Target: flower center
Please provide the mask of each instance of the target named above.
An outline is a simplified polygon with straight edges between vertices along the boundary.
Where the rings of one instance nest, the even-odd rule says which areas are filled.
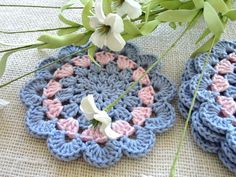
[[[98,28],[99,33],[104,34],[106,34],[110,31],[111,27],[112,26],[104,25],[100,25],[102,26]]]

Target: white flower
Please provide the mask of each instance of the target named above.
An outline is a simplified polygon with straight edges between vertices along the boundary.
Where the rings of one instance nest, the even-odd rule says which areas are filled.
[[[6,107],[9,103],[8,101],[1,99],[0,100],[0,110],[1,110]]]
[[[125,41],[122,37],[120,33],[124,32],[124,26],[122,18],[119,15],[111,13],[106,16],[105,15],[103,11],[103,9],[102,0],[97,0],[95,4],[95,16],[90,17],[90,26],[95,29],[95,32],[91,35],[91,39],[92,43],[101,48],[104,46],[106,46],[110,49],[114,51],[120,51],[125,45]]]
[[[107,113],[107,112],[99,110],[96,106],[93,96],[94,95],[88,95],[88,96],[83,98],[81,102],[80,107],[81,111],[85,114],[85,117],[89,120],[95,119],[101,123],[100,128],[101,133],[102,133],[108,137],[108,138],[112,139],[116,139],[120,137],[121,135],[117,133],[111,129],[111,119]]]
[[[134,0],[123,0],[119,6],[117,13],[121,16],[126,15],[126,14],[132,19],[138,18],[142,13],[141,5],[137,2]],[[122,0],[118,0],[120,1]]]

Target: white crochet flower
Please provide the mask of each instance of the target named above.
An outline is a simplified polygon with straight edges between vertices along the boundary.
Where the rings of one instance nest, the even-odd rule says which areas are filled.
[[[85,114],[85,117],[89,120],[95,119],[101,123],[100,128],[101,133],[102,133],[108,137],[108,138],[112,139],[116,139],[120,137],[121,135],[117,133],[111,129],[111,119],[107,113],[107,112],[99,110],[96,106],[93,96],[94,95],[89,95],[85,97],[84,97],[81,102],[80,107],[81,111]]]
[[[103,46],[107,46],[110,49],[114,51],[119,51],[124,47],[126,42],[125,41],[122,37],[120,33],[124,32],[124,26],[122,18],[118,15],[117,14],[109,13],[106,17],[103,11],[103,9],[102,0],[97,0],[95,4],[95,15],[90,17],[90,26],[95,29],[95,32],[91,35],[91,39],[92,43],[96,45],[97,47],[102,48]]]

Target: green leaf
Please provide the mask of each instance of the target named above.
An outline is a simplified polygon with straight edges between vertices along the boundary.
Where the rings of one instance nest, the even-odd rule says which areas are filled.
[[[149,17],[150,11],[150,5],[152,4],[149,4],[146,9],[145,14],[145,24],[147,22]]]
[[[194,9],[195,6],[193,2],[191,1],[184,3],[179,6],[179,9],[188,9],[189,10]]]
[[[71,26],[78,26],[79,24],[73,21],[68,19],[65,17],[64,18],[63,12],[67,9],[73,5],[78,1],[80,0],[71,0],[69,1],[64,5],[61,7],[61,11],[59,15],[59,19],[64,23]]]
[[[130,34],[134,36],[137,36],[141,34],[139,30],[135,24],[130,21],[131,20],[126,19],[125,21],[124,19],[124,31],[128,34]]]
[[[90,0],[80,0],[81,3],[85,6],[89,1]]]
[[[173,0],[168,0],[170,1],[166,1],[160,2],[160,4],[161,6],[167,9],[172,9],[173,10],[174,9],[178,9],[181,4],[181,2]]]
[[[123,34],[122,36],[125,41],[126,41],[136,38],[138,36],[134,36],[130,34]]]
[[[159,14],[156,18],[157,19],[161,21],[172,22],[188,22],[190,21],[197,15],[198,11],[198,10],[194,9],[196,10],[186,10],[182,9],[184,10],[168,10],[163,12]]]
[[[214,36],[212,37],[205,43],[194,52],[192,53],[191,57],[195,57],[199,54],[210,50],[213,42],[214,42],[213,46],[218,40],[215,40],[215,36]]]
[[[163,8],[162,6],[161,8],[159,2],[160,4],[160,0],[152,0],[147,3],[142,5],[142,10],[145,11],[148,5],[149,7],[150,5],[150,10],[153,10]]]
[[[205,2],[204,5],[204,13],[203,11],[204,18],[211,32],[217,36],[224,32],[224,26],[221,21],[217,13],[213,7],[207,2]]]
[[[11,54],[12,54],[16,51],[14,51],[5,53],[4,54],[0,60],[0,79],[2,77],[4,73],[6,68],[7,60]]]
[[[236,19],[236,9],[232,9],[234,10],[231,10],[225,13],[224,16],[227,16],[230,20],[235,21]]]
[[[70,33],[72,34],[68,34],[61,36],[55,35],[45,34],[39,37],[38,40],[39,41],[46,43],[46,44],[38,48],[58,48],[63,46],[68,45],[74,44],[78,42],[78,40],[84,37],[84,33]]]
[[[201,41],[212,32],[208,29],[210,28],[206,28],[203,32],[199,37],[195,43],[196,44],[197,44]]]
[[[170,22],[169,25],[171,28],[175,30],[177,26],[176,23],[172,22]]]
[[[235,0],[225,0],[225,2],[228,8],[231,9],[233,5],[234,1]]]
[[[196,8],[200,9],[204,7],[204,0],[193,0],[194,4]]]
[[[78,26],[79,24],[73,21],[66,18],[61,14],[59,14],[59,19],[64,23],[71,26]]]
[[[154,21],[150,21],[146,23],[141,27],[140,32],[143,34],[141,35],[146,35],[154,31],[156,28],[160,23],[160,21],[158,20],[152,20]]]
[[[208,1],[211,5],[216,11],[217,12],[225,13],[229,10],[227,6],[223,0],[207,0],[207,3]]]
[[[58,30],[57,33],[60,37],[61,36],[63,35],[72,33],[78,30],[80,28],[78,27],[73,27],[75,28],[62,29]]]
[[[111,9],[112,5],[112,0],[107,0],[103,1],[103,8],[105,15],[106,15],[112,12],[112,7]]]
[[[92,33],[92,31],[89,31],[85,33],[80,35],[80,37],[79,35],[75,43],[73,44],[80,45],[86,45],[84,44],[88,43],[89,40]]]
[[[85,6],[83,9],[82,14],[82,22],[84,27],[89,30],[92,30],[92,28],[91,28],[89,23],[90,19],[89,21],[89,16],[91,16],[91,11],[93,4],[93,0],[89,0],[89,1]]]
[[[97,48],[95,45],[91,44],[88,50],[88,55],[91,61],[97,65],[97,66],[101,67],[94,58],[94,55]]]
[[[191,22],[190,27],[189,25],[189,29],[192,29],[197,23],[202,16],[202,12],[203,14],[202,10],[199,10],[197,14]]]

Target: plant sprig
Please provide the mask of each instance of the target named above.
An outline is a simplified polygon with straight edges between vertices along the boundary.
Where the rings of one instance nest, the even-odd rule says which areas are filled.
[[[177,162],[179,159],[181,150],[183,149],[184,141],[186,138],[187,129],[189,124],[193,109],[196,100],[197,94],[198,91],[203,77],[206,67],[209,62],[209,58],[210,58],[211,51],[214,45],[216,40],[217,40],[216,36],[213,36],[213,41],[212,39],[210,50],[209,48],[208,54],[205,59],[202,71],[199,79],[197,83],[196,89],[194,91],[194,95],[192,99],[190,108],[188,113],[187,118],[185,122],[184,128],[182,132],[180,141],[179,142],[175,157],[172,164],[169,177],[174,177],[175,175]]]

